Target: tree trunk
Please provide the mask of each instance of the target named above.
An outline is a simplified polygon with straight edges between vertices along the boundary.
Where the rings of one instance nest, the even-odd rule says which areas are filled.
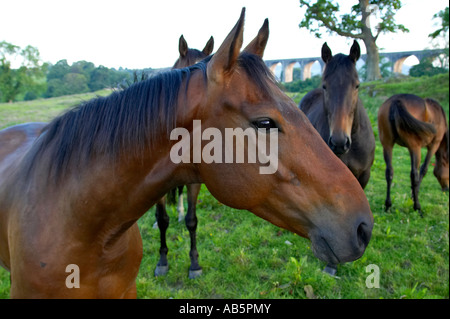
[[[365,63],[366,63],[366,76],[365,81],[372,81],[376,80],[381,79],[381,75],[379,63],[379,53],[378,48],[372,36],[368,37],[364,37],[363,40],[366,47],[367,55]]]
[[[372,31],[370,27],[370,17],[369,0],[359,0],[360,7],[362,16],[361,23],[361,37],[366,47],[367,57],[365,62],[366,64],[366,81],[372,81],[376,80],[381,79],[381,73],[379,63],[379,52],[377,47],[376,42],[377,37],[373,37]]]

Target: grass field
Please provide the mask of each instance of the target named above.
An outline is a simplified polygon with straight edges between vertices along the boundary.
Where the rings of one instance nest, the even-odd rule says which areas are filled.
[[[174,206],[169,208],[171,224],[168,230],[169,259],[170,269],[166,277],[154,278],[153,272],[159,256],[159,231],[152,227],[155,221],[154,207],[138,221],[144,242],[144,256],[137,281],[138,298],[345,298],[449,298],[449,194],[442,192],[431,168],[422,183],[419,195],[425,218],[421,218],[414,210],[410,196],[409,157],[407,150],[398,146],[394,147],[394,180],[392,190],[393,208],[387,213],[383,208],[386,186],[384,175],[385,166],[376,123],[377,109],[386,98],[395,93],[414,93],[424,97],[432,97],[440,101],[448,114],[448,74],[430,78],[406,79],[374,82],[362,84],[360,95],[372,121],[377,143],[371,178],[365,191],[373,212],[375,223],[371,241],[365,253],[359,260],[339,266],[337,277],[332,277],[322,272],[325,264],[314,257],[308,240],[276,227],[246,211],[235,210],[218,203],[203,185],[198,201],[197,214],[199,219],[198,234],[198,249],[203,270],[203,276],[191,281],[187,276],[189,261],[189,235],[183,223],[178,223]],[[68,107],[92,96],[83,95],[11,104],[0,104],[0,129],[15,124],[30,121],[46,121]],[[9,298],[9,273],[0,268],[0,298]],[[379,288],[370,288],[372,271],[369,265],[376,265],[379,270]],[[297,103],[303,94],[290,95]]]

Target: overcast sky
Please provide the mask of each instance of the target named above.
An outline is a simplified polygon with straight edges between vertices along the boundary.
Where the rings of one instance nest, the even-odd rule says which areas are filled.
[[[53,64],[62,59],[67,59],[69,63],[81,60],[93,62],[96,66],[101,65],[117,68],[156,68],[172,66],[178,56],[178,39],[182,33],[191,48],[202,49],[211,35],[215,38],[215,51],[236,22],[243,6],[247,7],[244,37],[244,45],[253,39],[265,18],[269,18],[270,36],[264,58],[269,59],[307,57],[319,56],[322,43],[326,40],[334,53],[348,53],[352,40],[326,34],[321,39],[317,39],[306,30],[300,30],[298,26],[306,9],[301,9],[298,0],[228,0],[224,1],[190,0],[119,0],[0,0],[0,41],[6,41],[24,47],[31,44],[40,50],[42,60]],[[402,0],[403,6],[396,16],[396,21],[403,24],[410,29],[410,33],[389,34],[380,36],[378,46],[386,52],[413,50],[420,50],[431,46],[427,35],[438,28],[438,19],[432,20],[433,15],[448,6],[448,0]],[[343,8],[350,8],[357,0],[344,0],[339,2]],[[360,42],[364,54],[366,48]]]

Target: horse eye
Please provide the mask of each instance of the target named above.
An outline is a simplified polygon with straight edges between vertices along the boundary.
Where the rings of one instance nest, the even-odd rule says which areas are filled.
[[[361,84],[357,84],[356,87],[356,89],[359,89],[360,85]]]
[[[326,86],[325,84],[321,87],[325,90],[326,90]]]
[[[273,128],[279,129],[275,123],[272,119],[268,118],[262,118],[264,119],[259,119],[252,122],[253,125],[258,129],[262,129],[268,131]]]

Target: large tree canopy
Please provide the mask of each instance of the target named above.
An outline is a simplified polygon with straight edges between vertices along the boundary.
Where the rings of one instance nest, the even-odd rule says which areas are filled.
[[[29,45],[22,49],[20,47],[4,41],[0,41],[0,102],[4,101],[9,102],[15,100],[18,95],[25,92],[32,92],[36,94],[43,90],[45,86],[45,81],[42,85],[42,80],[44,77],[46,65],[41,62],[38,49]],[[21,65],[17,68],[13,68],[12,64],[15,62]]]
[[[328,0],[318,0],[314,2],[307,0],[300,0],[300,6],[306,7],[306,14],[298,26],[302,28],[305,27],[315,34],[316,37],[320,38],[324,31],[355,39],[359,39],[363,41],[366,47],[367,55],[366,66],[367,64],[366,80],[375,80],[381,78],[379,63],[379,54],[376,42],[379,36],[384,33],[401,31],[406,32],[410,31],[404,25],[395,23],[395,14],[401,7],[401,0],[360,0],[351,8],[350,12],[340,13],[340,6],[336,1]],[[371,25],[371,15],[376,15],[381,22],[374,26]]]

